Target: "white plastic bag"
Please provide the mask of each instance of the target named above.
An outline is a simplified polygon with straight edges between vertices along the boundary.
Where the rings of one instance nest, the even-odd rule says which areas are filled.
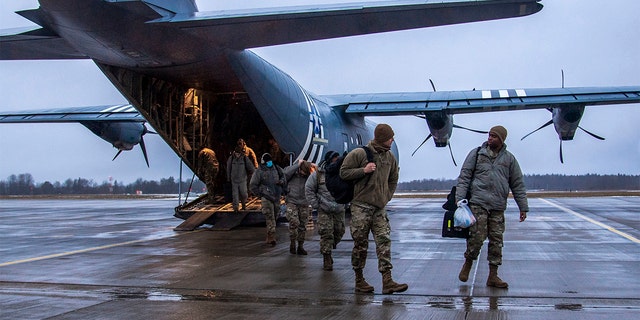
[[[468,202],[466,198],[457,203],[458,208],[456,210],[454,214],[454,226],[457,227],[467,228],[471,226],[476,223],[476,219],[468,206]]]

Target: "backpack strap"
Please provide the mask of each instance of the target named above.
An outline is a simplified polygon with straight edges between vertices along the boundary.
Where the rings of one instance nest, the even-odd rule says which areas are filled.
[[[374,162],[373,155],[372,151],[366,146],[365,147],[364,145],[360,147],[365,151],[368,163]],[[365,186],[367,185],[370,179],[372,174],[367,174],[366,177]]]
[[[365,150],[368,162],[374,162],[373,155],[372,151],[366,146],[361,146],[361,148],[363,148]]]
[[[466,198],[467,199],[469,200],[471,196],[471,185],[473,181],[474,178],[477,165],[478,157],[481,146],[480,146],[476,149],[474,165],[472,172],[467,191]]]

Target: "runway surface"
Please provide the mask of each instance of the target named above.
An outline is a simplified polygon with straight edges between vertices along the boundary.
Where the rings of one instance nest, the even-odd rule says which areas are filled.
[[[364,277],[375,287],[375,294],[355,294],[353,272],[350,265],[352,243],[349,231],[334,253],[334,271],[323,271],[317,228],[307,232],[307,256],[290,255],[287,224],[278,225],[278,245],[273,248],[265,244],[265,228],[242,228],[229,231],[210,231],[205,227],[192,232],[174,232],[173,228],[183,221],[171,216],[178,200],[0,200],[0,319],[9,319],[422,319],[637,319],[640,309],[640,197],[595,197],[591,198],[530,198],[531,211],[526,222],[519,223],[516,204],[510,199],[500,275],[510,285],[508,290],[485,287],[488,270],[485,245],[467,283],[459,282],[457,275],[463,262],[464,240],[441,238],[442,199],[393,199],[388,207],[392,231],[392,256],[394,280],[410,285],[405,293],[384,295],[372,241]]]

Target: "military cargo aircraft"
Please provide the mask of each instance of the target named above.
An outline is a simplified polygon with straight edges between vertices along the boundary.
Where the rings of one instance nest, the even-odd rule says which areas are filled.
[[[249,50],[257,47],[384,32],[526,16],[540,11],[543,5],[534,0],[445,1],[441,2],[401,1],[339,4],[205,12],[199,12],[193,0],[106,1],[102,0],[40,0],[40,8],[17,12],[39,26],[27,30],[4,32],[0,38],[0,60],[91,59],[130,103],[126,106],[104,106],[62,109],[48,112],[2,113],[0,122],[78,121],[121,150],[127,150],[137,143],[144,147],[142,136],[149,131],[142,123],[147,122],[195,173],[198,165],[197,152],[205,146],[215,150],[223,165],[238,137],[249,137],[254,150],[269,150],[271,141],[277,142],[282,153],[274,156],[283,165],[297,158],[317,162],[327,150],[347,151],[371,139],[374,124],[365,117],[379,115],[409,115],[423,117],[437,147],[449,146],[454,114],[544,108],[551,110],[555,127],[561,140],[571,140],[586,106],[640,102],[640,87],[514,89],[326,95],[317,95],[303,88],[290,76]]]

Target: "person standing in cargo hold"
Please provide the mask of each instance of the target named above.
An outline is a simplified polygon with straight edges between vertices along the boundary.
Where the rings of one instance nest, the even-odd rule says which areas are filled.
[[[378,269],[383,279],[382,294],[390,294],[396,292],[403,292],[408,289],[408,285],[394,282],[391,273],[392,266],[391,259],[391,230],[385,206],[392,198],[397,186],[399,171],[397,159],[390,150],[394,140],[394,132],[388,124],[378,124],[374,130],[374,139],[369,142],[367,146],[373,155],[373,162],[369,162],[364,148],[357,148],[348,153],[344,160],[340,169],[340,177],[347,181],[355,181],[353,198],[351,202],[351,233],[354,243],[351,260],[355,275],[355,292],[373,293],[374,288],[366,282],[362,273],[366,263],[368,246],[368,236],[371,231],[375,242],[378,261]]]
[[[470,229],[471,234],[467,241],[467,248],[464,254],[465,262],[459,274],[459,281],[467,282],[473,261],[477,259],[484,241],[488,237],[489,241],[487,257],[490,270],[486,285],[499,288],[508,288],[508,284],[498,277],[498,268],[502,263],[503,234],[505,230],[505,224],[504,211],[507,205],[507,199],[510,189],[520,211],[520,223],[525,220],[529,210],[525,186],[522,173],[515,156],[506,150],[505,140],[507,136],[507,130],[502,126],[495,126],[490,129],[487,141],[483,143],[480,149],[474,148],[467,156],[460,172],[456,189],[456,202],[466,198],[470,194],[468,201],[471,210],[477,221]]]
[[[215,178],[219,170],[219,163],[217,159],[216,155],[214,151],[208,148],[204,147],[198,154],[198,175],[206,185],[207,191],[208,203],[215,203],[215,195],[214,191],[215,185]]]
[[[256,155],[252,148],[248,147],[245,141],[241,138],[237,140],[237,146],[241,149],[245,156],[247,156],[256,169],[259,167]]]
[[[286,216],[289,223],[290,249],[290,254],[307,255],[307,251],[303,248],[306,234],[306,223],[308,222],[310,210],[309,202],[305,196],[305,184],[311,172],[313,171],[312,164],[304,160],[300,160],[293,164],[283,169],[287,182],[287,193],[285,198],[286,208]]]
[[[239,207],[239,203],[241,203],[241,209],[246,211],[246,204],[248,196],[247,185],[248,177],[252,175],[255,170],[255,168],[249,159],[245,155],[243,151],[240,147],[236,147],[227,161],[227,180],[231,182],[232,190],[232,204],[234,212],[238,212]]]
[[[305,195],[314,210],[318,211],[318,232],[320,236],[320,251],[323,256],[323,269],[329,271],[333,271],[333,264],[332,251],[342,239],[345,232],[345,205],[337,203],[327,188],[326,183],[325,168],[333,163],[335,164],[340,154],[334,151],[328,151],[325,156],[318,169],[309,176],[305,185]]]
[[[264,153],[261,158],[261,164],[254,173],[250,181],[250,190],[255,195],[261,197],[262,212],[265,216],[267,235],[266,242],[272,246],[276,246],[276,222],[277,216],[280,210],[280,204],[286,182],[284,174],[281,168],[277,165],[273,163],[270,153]]]

